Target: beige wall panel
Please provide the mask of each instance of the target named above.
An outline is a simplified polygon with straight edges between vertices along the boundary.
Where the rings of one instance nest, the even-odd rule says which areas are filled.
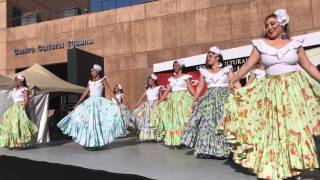
[[[6,43],[0,43],[0,55],[1,53],[0,58],[0,74],[7,74],[7,62],[6,53],[7,55]]]
[[[80,16],[74,16],[72,19],[72,30],[74,31],[88,28],[89,27],[88,16],[89,15],[82,15]]]
[[[155,2],[146,3],[145,6],[146,18],[156,17],[161,15],[161,2],[159,1],[153,1]]]
[[[251,1],[249,0],[211,0],[212,6],[218,6],[231,4],[235,4],[237,3]]]
[[[117,35],[116,33],[117,39],[117,50],[118,54],[130,53],[132,49],[131,38],[131,24],[129,23],[119,23],[121,24],[117,24]]]
[[[177,13],[177,0],[160,0],[161,7],[160,14],[163,15],[167,15]]]
[[[5,2],[0,2],[0,29],[8,27],[7,26],[7,3]]]
[[[148,63],[147,54],[145,53],[140,53],[136,54],[132,54],[134,55],[129,54],[129,55],[118,56],[119,71],[120,70],[126,70],[135,69],[148,68]]]
[[[163,44],[163,48],[170,48],[179,46],[179,42],[178,23],[178,15],[170,15],[162,18],[162,34]]]
[[[181,57],[188,57],[198,55],[204,52],[201,51],[201,45],[195,45],[191,46],[181,47]]]
[[[213,34],[214,36],[213,30],[214,26],[213,19],[212,17],[213,13],[212,9],[202,9],[204,10],[199,10],[195,12],[195,24],[196,42],[199,43],[204,43],[213,41]]]
[[[200,0],[194,0],[194,3],[195,9],[199,9],[210,8],[212,4],[211,5],[211,0],[204,0],[198,1]]]
[[[194,44],[196,40],[195,25],[195,13],[193,12],[190,12],[181,14],[177,17],[178,19],[178,28],[179,40],[180,44],[179,45],[183,46],[187,45]]]
[[[89,28],[100,26],[104,26],[117,23],[116,22],[116,16],[115,14],[116,10],[106,10],[108,11],[103,11],[95,13],[88,14],[88,24]]]
[[[107,25],[109,26],[104,26],[102,30],[103,49],[104,55],[107,56],[111,56],[117,54],[117,36],[116,38],[117,30],[117,25]]]
[[[111,56],[107,57],[104,57],[104,64],[105,72],[109,73],[110,72],[118,71],[119,70],[119,66],[117,56]]]
[[[213,37],[214,41],[219,41],[230,40],[232,37],[231,25],[231,21],[230,6],[218,6],[220,7],[215,7],[212,9],[213,15],[212,21],[213,31]]]
[[[318,0],[312,0],[312,5],[313,19],[314,27],[318,27],[319,29],[320,25],[320,1]]]
[[[15,28],[15,40],[25,39],[28,38],[37,37],[38,33],[38,24],[29,24],[31,25],[20,26]]]
[[[173,48],[169,49],[165,49],[156,51],[148,52],[148,67],[151,68],[153,67],[153,63],[154,64],[170,60],[177,59],[181,57],[180,52],[180,48]]]
[[[288,1],[284,0],[269,0],[270,13],[279,8],[283,8],[287,9],[290,17],[290,22],[289,24],[292,32],[297,31],[313,29],[313,25],[312,16],[313,16],[312,12],[312,6],[311,0],[292,0]]]
[[[5,29],[0,29],[0,43],[5,43],[7,40],[7,30]]]
[[[176,0],[177,2],[177,12],[182,12],[191,11],[195,9],[195,2],[198,0]]]

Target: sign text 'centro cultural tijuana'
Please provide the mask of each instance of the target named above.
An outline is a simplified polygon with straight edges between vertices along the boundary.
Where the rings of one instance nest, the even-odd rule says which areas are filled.
[[[37,51],[40,52],[45,52],[54,50],[63,49],[66,47],[69,48],[73,48],[75,47],[88,45],[93,44],[93,40],[92,39],[89,39],[85,40],[70,40],[65,42],[57,43],[52,43],[43,45],[39,45],[36,47],[25,48],[19,49],[14,49],[14,54],[17,55],[22,55],[34,53]]]

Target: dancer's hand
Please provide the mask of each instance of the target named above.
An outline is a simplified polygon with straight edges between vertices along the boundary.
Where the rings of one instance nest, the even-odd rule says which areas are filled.
[[[234,82],[232,81],[230,81],[229,84],[228,89],[229,87],[229,89],[233,94],[235,87]]]
[[[193,98],[192,103],[192,109],[194,109],[196,104],[196,102]]]

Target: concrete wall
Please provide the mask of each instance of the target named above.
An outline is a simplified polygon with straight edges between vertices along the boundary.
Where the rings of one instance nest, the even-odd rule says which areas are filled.
[[[291,20],[290,27],[293,35],[301,34],[320,30],[320,0],[314,0],[159,0],[159,1],[128,7],[45,22],[7,29],[5,30],[7,45],[7,71],[12,70],[16,68],[30,66],[34,63],[46,64],[66,62],[66,49],[47,52],[16,56],[12,50],[16,48],[23,48],[42,44],[58,42],[74,39],[93,39],[95,44],[81,47],[82,49],[105,57],[106,72],[112,85],[118,82],[123,85],[126,94],[130,103],[134,103],[143,92],[145,85],[145,77],[152,72],[152,64],[160,62],[205,53],[211,45],[216,45],[222,48],[230,48],[248,44],[251,39],[259,37],[263,31],[263,21],[266,16],[278,8],[286,8],[289,12]]]
[[[7,6],[7,0],[0,0],[0,74],[6,74],[7,72],[7,57],[6,59],[7,54],[7,50],[6,46],[7,38],[6,32],[7,24],[7,10],[6,12]]]

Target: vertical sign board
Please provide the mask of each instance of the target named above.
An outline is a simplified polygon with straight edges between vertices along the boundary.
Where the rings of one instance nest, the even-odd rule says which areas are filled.
[[[67,57],[68,81],[75,84],[85,87],[87,87],[89,81],[91,77],[90,71],[93,65],[95,64],[99,64],[102,68],[102,72],[101,77],[105,76],[103,75],[104,70],[104,58],[95,54],[93,54],[77,48],[72,48],[67,50]],[[79,97],[79,95],[73,95],[68,97],[68,103],[76,103]]]

